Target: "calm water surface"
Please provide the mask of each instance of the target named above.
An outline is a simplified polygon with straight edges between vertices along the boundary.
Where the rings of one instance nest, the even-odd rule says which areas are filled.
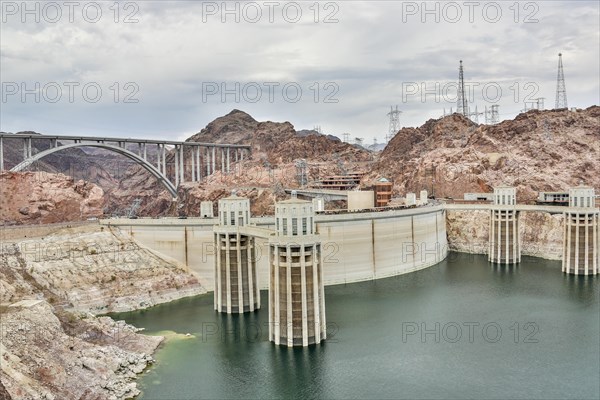
[[[304,349],[277,347],[268,341],[267,291],[262,292],[262,308],[258,313],[235,316],[217,314],[213,309],[212,293],[155,307],[149,310],[112,315],[154,334],[166,331],[195,335],[190,338],[172,337],[156,354],[157,364],[140,378],[141,399],[293,398],[372,399],[391,398],[564,399],[600,399],[600,309],[598,277],[575,277],[562,274],[558,262],[525,257],[518,267],[493,267],[484,256],[451,253],[448,259],[433,267],[413,273],[377,281],[325,287],[329,339],[324,344]]]

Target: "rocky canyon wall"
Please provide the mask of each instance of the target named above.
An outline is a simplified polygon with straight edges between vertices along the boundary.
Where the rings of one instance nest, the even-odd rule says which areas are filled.
[[[552,215],[547,213],[529,212],[520,212],[519,223],[519,230],[521,239],[522,255],[538,257],[553,260],[560,260],[562,256],[563,236],[563,217],[560,213]],[[489,237],[489,211],[447,211],[446,220],[447,226],[448,244],[451,250],[477,254],[487,254]]]
[[[140,309],[180,298],[207,292],[200,281],[181,264],[139,244],[116,229],[92,224],[41,230],[33,228],[5,228],[0,231],[0,312],[2,317],[0,327],[0,377],[4,387],[4,398],[16,399],[129,399],[139,394],[134,378],[152,362],[152,354],[164,337],[143,335],[134,327],[107,317],[96,317],[95,314]],[[22,239],[16,239],[17,229],[22,233]]]

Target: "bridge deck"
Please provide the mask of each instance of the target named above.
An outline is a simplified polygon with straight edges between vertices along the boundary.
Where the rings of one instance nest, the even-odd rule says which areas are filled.
[[[125,138],[91,136],[54,135],[26,134],[14,134],[0,133],[0,138],[5,139],[28,139],[51,140],[62,140],[88,142],[103,142],[128,143],[139,144],[137,143],[154,144],[176,145],[193,146],[212,147],[223,148],[235,148],[250,149],[251,145],[227,144],[223,144],[200,142],[193,142],[189,141],[183,142],[179,141],[147,139]]]

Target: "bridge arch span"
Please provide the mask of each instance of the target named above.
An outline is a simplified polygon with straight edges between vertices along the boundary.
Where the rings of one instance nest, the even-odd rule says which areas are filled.
[[[120,147],[103,143],[91,143],[76,143],[63,145],[45,150],[28,158],[11,169],[11,171],[16,172],[22,171],[36,161],[41,159],[46,156],[66,149],[78,147],[96,147],[106,149],[122,155],[132,160],[142,167],[156,178],[171,194],[174,198],[177,197],[177,189],[161,172],[145,159],[130,151]]]

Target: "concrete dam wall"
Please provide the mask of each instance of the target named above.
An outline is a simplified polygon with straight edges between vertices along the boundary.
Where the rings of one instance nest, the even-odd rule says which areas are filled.
[[[414,209],[364,213],[352,213],[336,215],[317,215],[316,220],[317,231],[321,236],[324,283],[330,285],[377,279],[406,273],[431,266],[443,260],[448,252],[446,232],[445,212],[441,206],[429,206]],[[100,221],[104,225],[116,226],[144,245],[188,265],[191,270],[199,275],[206,287],[212,288],[214,284],[215,266],[215,252],[213,226],[217,223],[217,219],[184,219],[167,218],[163,219],[114,219]],[[257,253],[256,257],[259,287],[265,290],[268,286],[268,241],[263,238],[256,238]],[[274,229],[274,217],[251,218],[258,227]]]

